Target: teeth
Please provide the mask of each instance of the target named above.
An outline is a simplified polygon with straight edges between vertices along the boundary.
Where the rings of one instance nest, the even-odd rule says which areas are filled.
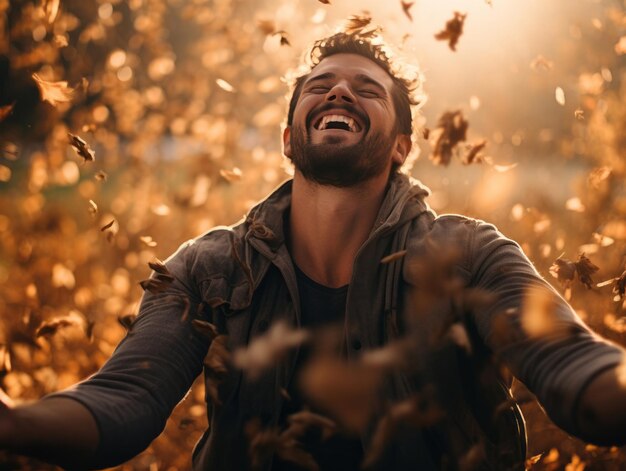
[[[348,124],[351,132],[357,132],[357,128],[356,123],[354,119],[350,117],[339,115],[327,115],[323,117],[318,126],[318,130],[325,130],[329,122],[342,122]]]

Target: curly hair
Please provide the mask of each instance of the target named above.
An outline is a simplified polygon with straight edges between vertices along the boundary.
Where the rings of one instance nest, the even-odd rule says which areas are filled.
[[[365,34],[340,32],[328,37],[316,40],[305,55],[305,62],[309,69],[295,77],[291,81],[291,95],[288,108],[287,125],[291,126],[296,105],[301,93],[302,87],[306,79],[315,67],[324,59],[332,55],[344,53],[360,55],[372,61],[386,71],[393,81],[392,99],[397,118],[396,128],[399,133],[411,135],[413,130],[413,120],[412,107],[421,104],[422,82],[419,72],[415,69],[409,73],[407,64],[401,64],[394,60],[393,55],[380,36],[376,34]]]

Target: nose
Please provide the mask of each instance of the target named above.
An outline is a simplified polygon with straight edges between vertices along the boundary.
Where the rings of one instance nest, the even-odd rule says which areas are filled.
[[[350,87],[344,80],[335,84],[328,92],[325,98],[328,102],[339,101],[339,102],[344,101],[350,103],[355,103],[355,98]]]

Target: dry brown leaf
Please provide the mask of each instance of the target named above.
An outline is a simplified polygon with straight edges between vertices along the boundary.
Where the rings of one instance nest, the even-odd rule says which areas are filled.
[[[108,223],[101,227],[100,230],[102,232],[106,231],[106,230],[111,228],[115,222],[115,218]]]
[[[192,324],[193,328],[201,334],[208,338],[212,340],[218,336],[218,331],[216,326],[210,322],[198,319],[193,319]]]
[[[99,181],[106,181],[108,177],[108,175],[103,171],[99,171],[95,174],[94,178]]]
[[[382,376],[379,370],[356,364],[349,364],[341,360],[327,356],[320,356],[305,366],[300,377],[301,385],[305,395],[317,406],[325,410],[348,430],[354,432],[362,432],[369,422],[375,403],[376,395]]]
[[[567,286],[574,280],[576,273],[576,264],[570,260],[559,257],[554,261],[552,265],[549,269],[550,274],[554,277],[558,279],[558,281]]]
[[[407,254],[407,250],[402,250],[397,252],[396,252],[382,258],[380,262],[382,264],[387,264],[397,260],[403,259],[402,258]]]
[[[401,5],[404,13],[410,21],[413,21],[412,14],[411,16],[410,10],[414,4],[414,2],[407,2],[403,0],[401,0]]]
[[[436,34],[435,37],[437,40],[448,41],[449,48],[453,51],[456,51],[456,46],[461,35],[462,35],[463,31],[464,22],[468,14],[463,14],[456,11],[454,13],[454,17],[446,22],[445,29]]]
[[[123,314],[118,316],[117,318],[118,322],[125,330],[130,332],[138,315],[131,313],[128,314]]]
[[[593,282],[591,278],[591,275],[598,271],[599,267],[595,265],[582,253],[579,258],[575,263],[576,270],[578,275],[579,281],[585,285],[589,289],[591,289]]]
[[[7,118],[11,113],[14,107],[15,103],[14,101],[13,103],[4,106],[0,106],[0,122]]]
[[[67,81],[50,82],[44,80],[37,74],[33,72],[32,77],[40,91],[42,101],[48,101],[53,107],[60,103],[65,103],[71,101],[74,91],[68,85]]]
[[[613,289],[613,293],[621,299],[624,298],[626,291],[626,270],[624,270],[624,271],[615,281],[615,283]]]
[[[435,165],[443,165],[447,166],[451,160],[453,151],[459,143],[466,140],[466,135],[469,123],[464,117],[460,109],[455,111],[447,111],[438,119],[437,127],[431,134],[431,144],[433,151],[430,158]]]
[[[83,139],[76,135],[69,133],[67,134],[70,139],[70,144],[74,149],[78,156],[82,157],[84,160],[84,162],[91,161],[95,161],[95,153]]]
[[[483,140],[477,142],[471,145],[469,150],[463,160],[463,164],[471,164],[475,162],[481,162],[482,159],[478,156],[479,152],[485,148],[487,144],[487,140],[483,139]]]
[[[348,18],[344,26],[345,33],[352,35],[356,35],[364,37],[372,37],[377,35],[381,32],[380,28],[371,24],[372,20],[371,14],[367,11],[363,11],[361,15],[353,15]]]
[[[72,317],[62,317],[47,321],[41,324],[37,329],[35,333],[35,337],[49,337],[57,333],[59,329],[66,327],[78,325],[78,320]]]
[[[243,175],[242,171],[238,167],[234,167],[232,170],[222,169],[220,171],[220,175],[226,180],[231,183],[241,180],[241,179]]]
[[[330,1],[328,0],[317,0],[321,3],[326,4],[330,4]]]
[[[264,370],[272,367],[281,361],[287,354],[291,350],[299,346],[308,339],[309,335],[308,331],[291,329],[285,322],[275,322],[266,333],[251,340],[247,348],[241,348],[235,351],[233,355],[233,363],[236,367],[247,371],[251,379],[258,378]]]
[[[584,112],[581,108],[577,108],[574,112],[574,115],[577,120],[584,120]]]
[[[596,189],[599,189],[602,183],[610,176],[612,172],[611,168],[606,166],[602,166],[592,170],[589,175],[587,181],[589,185]]]
[[[287,37],[287,35],[286,31],[282,30],[274,32],[274,35],[279,35],[280,37],[280,45],[283,46],[289,46],[291,45]]]
[[[513,164],[504,165],[498,164],[494,164],[493,167],[497,172],[502,173],[507,172],[517,167],[519,163],[511,163]]]

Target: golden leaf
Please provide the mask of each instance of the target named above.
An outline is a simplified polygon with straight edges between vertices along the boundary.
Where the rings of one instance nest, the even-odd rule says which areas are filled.
[[[41,79],[38,74],[33,73],[31,77],[33,78],[40,91],[42,101],[48,101],[53,107],[60,103],[68,102],[72,99],[74,91],[68,86],[68,82],[66,81],[51,82]]]

